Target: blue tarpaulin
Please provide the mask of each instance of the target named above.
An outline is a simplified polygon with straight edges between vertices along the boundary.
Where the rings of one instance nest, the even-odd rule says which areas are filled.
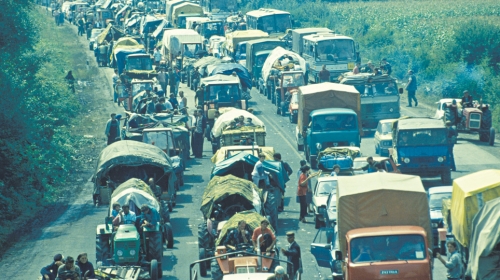
[[[210,74],[210,76],[217,74],[231,75],[233,72],[237,72],[236,73],[240,79],[242,86],[245,88],[251,89],[252,88],[252,84],[250,75],[248,71],[245,67],[240,64],[234,63],[223,63],[214,68]]]
[[[229,174],[252,181],[251,174],[255,165],[259,159],[255,156],[246,152],[241,152],[233,156],[216,164],[212,170],[211,179],[215,176],[224,176]],[[288,175],[285,171],[281,162],[275,161],[264,161],[263,164],[264,170],[270,173],[272,181],[271,184],[275,183],[283,190],[284,190],[286,182],[290,181]]]

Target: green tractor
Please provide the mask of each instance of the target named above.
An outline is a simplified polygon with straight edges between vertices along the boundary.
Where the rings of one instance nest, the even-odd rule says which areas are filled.
[[[173,247],[173,239],[172,228],[169,222],[169,215],[168,208],[160,202],[156,200],[154,195],[149,186],[139,179],[130,179],[118,187],[113,193],[111,199],[111,205],[117,202],[121,205],[128,203],[130,206],[130,211],[135,211],[138,218],[134,224],[127,224],[113,225],[112,217],[105,217],[105,223],[97,226],[96,239],[96,261],[99,268],[97,273],[101,279],[123,279],[114,277],[123,277],[123,275],[135,275],[129,279],[150,279],[154,280],[162,278],[162,267],[163,247],[164,241],[169,249]],[[159,221],[154,228],[143,227],[142,233],[138,230],[140,227],[140,205],[146,204],[151,208],[157,209],[160,215]],[[110,206],[110,214],[112,210]]]

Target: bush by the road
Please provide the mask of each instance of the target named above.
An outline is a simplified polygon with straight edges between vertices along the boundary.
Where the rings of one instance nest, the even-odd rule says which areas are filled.
[[[253,9],[265,6],[289,11],[302,27],[323,26],[345,35],[353,37],[360,45],[363,62],[371,60],[375,63],[386,57],[393,66],[394,74],[404,80],[407,69],[412,69],[416,72],[420,86],[418,94],[428,95],[430,99],[438,99],[444,97],[461,97],[463,90],[468,89],[473,92],[474,98],[478,99],[482,97],[484,101],[493,104],[494,118],[498,120],[500,115],[500,90],[500,8],[500,2],[495,0],[486,0],[470,1],[466,0],[418,1],[383,1],[330,3],[318,1],[279,0],[270,2],[259,0],[250,3],[247,9]],[[498,121],[493,122],[500,129]]]
[[[0,248],[4,248],[9,237],[15,230],[31,228],[32,223],[26,223],[44,207],[54,202],[60,194],[60,189],[74,168],[72,144],[74,140],[70,134],[71,121],[78,116],[80,108],[77,96],[70,91],[64,78],[68,69],[68,58],[59,46],[57,35],[54,31],[54,23],[39,9],[28,0],[1,1],[0,34],[0,88],[1,92],[0,105],[0,122],[2,126],[0,133],[0,210],[2,214],[0,221]]]

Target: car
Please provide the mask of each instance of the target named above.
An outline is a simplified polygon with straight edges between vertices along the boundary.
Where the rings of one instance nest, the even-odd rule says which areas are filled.
[[[337,185],[338,183],[337,176],[326,176],[318,178],[318,179],[313,189],[314,190],[312,200],[312,205],[314,212],[315,218],[315,228],[317,229],[325,225],[327,208],[327,202],[328,198],[332,192],[336,192]]]
[[[104,29],[100,29],[94,28],[92,30],[89,42],[89,48],[92,52],[95,49],[96,45],[96,40],[99,35],[104,31]]]
[[[379,121],[376,131],[374,135],[375,153],[381,156],[389,156],[389,150],[392,146],[392,128],[393,122],[397,119],[385,119]]]
[[[343,279],[343,260],[338,240],[338,235],[337,226],[332,227],[323,227],[319,229],[311,245],[310,249],[311,253],[315,258],[318,266],[323,267],[330,268],[333,280],[339,280]]]
[[[297,123],[298,115],[298,106],[299,106],[298,102],[298,98],[297,91],[293,91],[292,94],[289,105],[289,110],[288,108],[289,114],[289,118],[290,122],[295,124]]]
[[[434,118],[437,119],[443,119],[445,114],[445,104],[450,104],[454,101],[452,100],[456,100],[457,104],[460,105],[461,99],[446,98],[444,99],[440,99],[437,103],[436,101],[437,107],[437,109]]]
[[[433,233],[433,245],[434,251],[440,250],[442,252],[446,252],[446,248],[440,248],[438,228],[444,228],[442,209],[444,199],[450,199],[452,195],[452,186],[436,186],[428,189],[428,195],[430,214],[432,231]]]
[[[395,163],[391,157],[373,157],[374,161],[383,163],[381,167],[384,167],[385,171],[391,173],[401,173],[398,168],[397,164]],[[354,159],[353,164],[353,168],[354,170],[352,175],[358,175],[370,173],[367,171],[359,170],[355,170],[364,167],[368,165],[367,160],[368,157],[359,157]]]

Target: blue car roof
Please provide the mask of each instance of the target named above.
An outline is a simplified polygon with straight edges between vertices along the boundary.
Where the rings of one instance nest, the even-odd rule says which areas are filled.
[[[442,129],[446,128],[442,120],[429,118],[409,118],[407,119],[402,119],[398,121],[398,129],[401,130],[426,129]]]
[[[354,110],[350,109],[342,108],[327,108],[323,109],[319,109],[315,110],[311,113],[311,116],[325,115],[334,113],[335,114],[351,114],[355,115],[356,114]]]

